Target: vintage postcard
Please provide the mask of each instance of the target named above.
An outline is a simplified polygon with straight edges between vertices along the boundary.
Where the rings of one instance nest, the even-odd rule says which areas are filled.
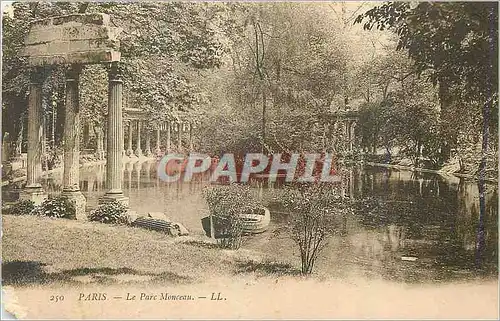
[[[2,129],[1,134],[2,318],[37,319],[499,319],[498,270],[498,2],[265,2],[187,2],[135,1],[98,2],[2,1]]]

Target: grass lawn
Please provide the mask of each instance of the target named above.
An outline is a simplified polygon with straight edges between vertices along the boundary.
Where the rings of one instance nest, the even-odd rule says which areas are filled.
[[[241,249],[237,251],[224,250],[214,247],[210,239],[201,236],[173,238],[157,232],[124,226],[115,226],[99,223],[47,218],[43,217],[3,215],[3,284],[19,286],[42,283],[124,283],[144,282],[163,283],[187,283],[204,281],[209,278],[232,275],[269,269],[273,272],[285,272],[294,270],[288,265],[263,262],[260,254],[255,251]]]
[[[171,238],[160,233],[128,227],[39,217],[3,215],[3,251],[2,274],[7,309],[20,318],[122,319],[127,318],[227,318],[342,318],[495,318],[498,314],[498,281],[494,280],[456,283],[411,285],[370,278],[325,279],[296,277],[297,270],[287,263],[275,263],[263,243],[268,243],[265,238],[255,238],[244,248],[234,251],[218,249],[201,236]],[[156,295],[166,292],[176,294],[188,294],[198,298],[193,301],[129,301],[112,298],[116,296],[124,297],[129,293],[138,295],[144,292]],[[95,292],[106,293],[109,300],[103,302],[81,301],[79,296]],[[214,293],[221,293],[228,300],[216,301],[199,297],[210,298]],[[63,302],[55,303],[49,300],[54,294],[66,297]],[[274,258],[284,257],[283,252],[274,248]]]

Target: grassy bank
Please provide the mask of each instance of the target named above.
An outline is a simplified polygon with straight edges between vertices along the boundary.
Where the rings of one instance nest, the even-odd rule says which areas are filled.
[[[201,236],[172,238],[161,233],[123,226],[110,226],[99,223],[85,222],[29,216],[19,216],[3,215],[3,280],[5,285],[26,285],[42,283],[121,283],[148,282],[165,284],[199,282],[214,277],[239,274],[254,270],[252,267],[262,264],[260,255],[254,251],[242,250],[235,252],[218,249],[206,238]]]
[[[241,249],[234,251],[217,249],[207,238],[200,236],[171,238],[160,233],[123,226],[109,226],[104,224],[29,216],[3,215],[3,263],[2,276],[7,310],[22,318],[92,318],[204,318],[421,318],[494,318],[498,314],[498,280],[461,281],[442,284],[406,284],[364,275],[346,278],[332,277],[335,269],[324,262],[319,265],[330,272],[330,278],[323,279],[317,275],[306,278],[299,277],[295,268],[288,263],[277,263],[268,258],[290,257],[294,250],[281,239],[253,238]],[[130,293],[137,295],[142,293],[157,294],[167,292],[172,294],[193,295],[196,299],[192,301],[128,301],[114,297],[123,297]],[[108,301],[87,302],[79,300],[80,294],[107,293]],[[346,264],[342,270],[352,270],[347,257],[336,256],[336,260],[328,261]],[[221,293],[228,300],[214,301],[209,299],[213,293]],[[55,294],[66,297],[63,302],[55,303],[49,300]]]

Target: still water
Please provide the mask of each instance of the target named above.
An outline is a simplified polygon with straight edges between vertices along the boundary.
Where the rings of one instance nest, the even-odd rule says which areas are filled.
[[[447,281],[477,278],[492,278],[498,276],[498,195],[497,184],[487,185],[485,212],[481,215],[479,209],[479,193],[477,183],[456,178],[444,178],[438,175],[367,167],[347,168],[344,178],[347,182],[346,194],[356,199],[373,198],[393,205],[382,211],[372,211],[344,219],[341,233],[332,237],[317,264],[317,271],[338,277],[354,274],[407,282]],[[140,215],[150,212],[164,212],[169,218],[186,226],[192,234],[204,234],[200,219],[207,215],[207,207],[202,194],[203,189],[208,183],[202,179],[188,183],[165,183],[157,177],[155,161],[124,163],[124,192],[130,201],[130,207]],[[279,206],[271,204],[271,223],[268,232],[246,238],[242,248],[255,250],[268,256],[270,260],[298,265],[298,250],[287,236],[272,233],[287,221],[287,216]],[[105,193],[105,164],[81,168],[80,187],[87,199],[89,209],[96,206],[98,198]],[[61,190],[62,172],[56,172],[44,177],[43,183],[49,194],[57,194]],[[268,201],[280,189],[277,185],[256,189],[256,194]],[[15,197],[15,192],[4,187],[3,192],[4,200]]]

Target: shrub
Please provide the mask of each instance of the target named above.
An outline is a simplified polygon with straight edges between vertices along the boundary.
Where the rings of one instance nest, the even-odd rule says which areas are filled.
[[[89,220],[109,224],[127,224],[127,219],[126,215],[127,211],[127,207],[121,203],[117,201],[111,201],[104,204],[100,205],[95,209],[90,212],[89,216]]]
[[[348,204],[341,196],[340,192],[335,190],[332,185],[326,184],[303,184],[297,188],[289,187],[285,188],[283,195],[283,206],[291,213],[291,219],[286,227],[292,240],[298,245],[300,251],[301,261],[301,270],[302,274],[311,274],[313,270],[316,259],[327,244],[328,238],[333,235],[339,222],[338,218],[343,218],[352,211]]]
[[[19,215],[28,215],[34,210],[35,206],[33,201],[29,200],[20,200],[15,203],[9,207],[5,208],[4,211],[6,214]]]
[[[258,206],[257,202],[254,197],[252,192],[248,186],[234,184],[226,186],[221,186],[211,187],[205,190],[204,196],[208,204],[210,215],[218,219],[213,220],[215,233],[223,236],[217,240],[219,247],[231,249],[238,249],[241,245],[241,238],[243,230],[241,215],[249,212]]]
[[[73,202],[62,196],[56,197],[50,197],[42,202],[39,206],[36,206],[33,210],[31,214],[34,215],[44,216],[56,218],[71,218],[75,217],[76,210]]]

